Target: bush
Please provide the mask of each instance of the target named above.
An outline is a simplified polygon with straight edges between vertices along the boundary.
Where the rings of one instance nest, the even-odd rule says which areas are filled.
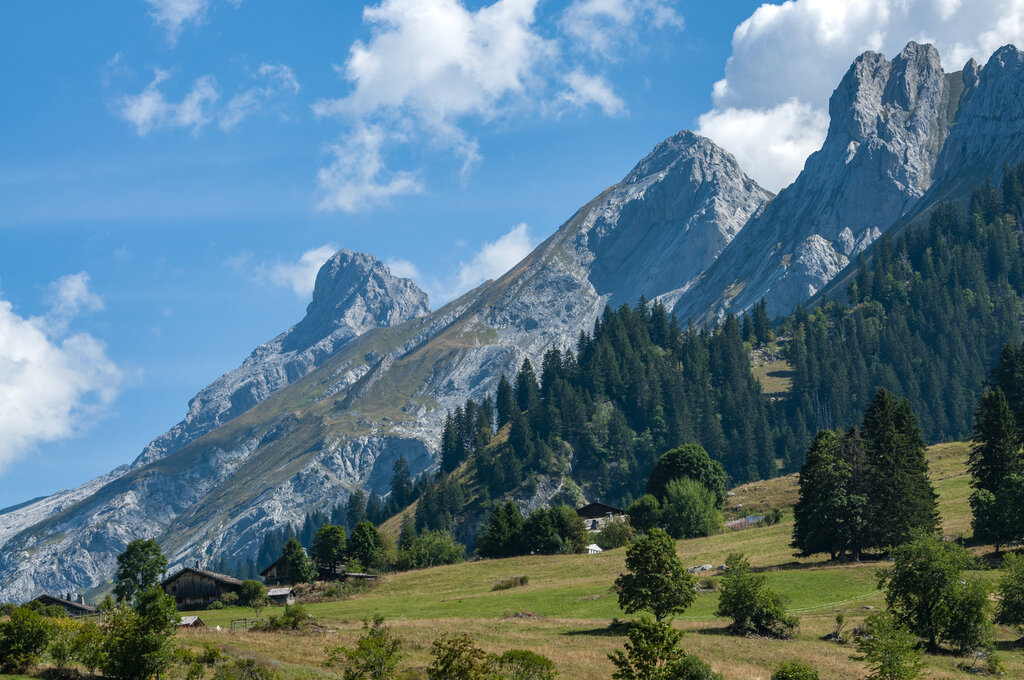
[[[871,614],[866,620],[863,632],[856,637],[856,645],[862,656],[853,658],[866,661],[871,671],[867,680],[911,680],[919,676],[922,663],[918,640],[914,633],[889,611]]]
[[[364,634],[358,640],[355,648],[342,647],[328,648],[328,666],[339,665],[343,667],[343,680],[390,680],[395,677],[397,665],[402,655],[400,651],[402,643],[401,639],[394,635],[389,628],[383,625],[383,616],[377,616],[372,623],[368,620],[363,621]]]
[[[272,615],[259,627],[270,631],[287,629],[294,630],[299,630],[309,625],[311,618],[304,606],[299,604],[293,605],[286,605],[285,610],[280,616]]]
[[[558,674],[553,662],[546,657],[528,650],[518,649],[513,649],[505,652],[497,658],[496,664],[499,669],[501,677],[508,680],[554,680]]]
[[[65,671],[76,659],[74,642],[79,629],[79,623],[67,617],[49,622],[49,641],[47,651],[50,658],[58,671]]]
[[[225,603],[219,600],[211,602],[206,606],[206,610],[221,610],[225,608]]]
[[[105,657],[104,646],[104,631],[92,620],[81,621],[73,641],[74,657],[88,670],[91,675],[95,675],[95,671],[103,666]]]
[[[668,622],[652,620],[649,616],[643,615],[632,623],[627,633],[628,639],[623,649],[608,655],[617,669],[612,675],[613,680],[722,680],[722,676],[712,671],[709,665],[696,657],[687,655],[677,646],[683,633],[672,628]]]
[[[748,561],[739,553],[733,553],[727,557],[725,574],[721,577],[719,603],[716,615],[732,618],[730,629],[735,635],[755,634],[781,638],[790,638],[799,620],[786,614],[782,599],[778,594],[767,588],[765,576],[753,572]]]
[[[426,530],[417,536],[411,539],[399,550],[396,567],[400,570],[406,570],[419,569],[462,562],[465,558],[465,546],[458,542],[450,531],[442,530]]]
[[[224,655],[220,648],[209,642],[205,642],[202,646],[202,650],[196,658],[199,663],[209,666],[212,666],[219,662],[224,656]]]
[[[630,544],[632,540],[633,530],[629,521],[622,517],[616,517],[607,521],[602,528],[597,534],[595,543],[604,550],[609,550],[625,546]]]
[[[506,590],[527,585],[529,580],[528,576],[523,575],[500,579],[494,583],[491,589],[493,591],[499,591]]]
[[[433,641],[431,651],[432,660],[427,669],[428,680],[489,680],[492,675],[492,664],[486,653],[476,645],[472,638],[465,634],[454,634],[446,633]]]
[[[671,480],[665,487],[665,493],[661,507],[661,521],[667,532],[676,539],[706,536],[719,532],[722,525],[722,517],[715,494],[699,482],[688,478]]]
[[[106,634],[103,639],[104,654],[102,667],[105,674],[116,677],[143,680],[160,674],[171,665],[173,658],[173,648],[169,639],[175,634],[178,617],[174,599],[168,595],[158,586],[139,592],[135,608],[124,605],[118,606],[106,619]]]
[[[797,659],[792,659],[783,662],[776,667],[771,676],[771,680],[820,680],[820,676],[817,670],[811,666]]]
[[[0,616],[10,616],[17,607],[15,603],[8,602],[6,603],[0,604]]]
[[[658,499],[654,496],[650,494],[645,494],[638,499],[629,507],[628,512],[630,524],[638,530],[643,532],[647,532],[659,525],[661,520],[661,508]]]
[[[214,671],[213,680],[277,680],[282,677],[279,671],[265,664],[258,663],[255,659],[248,658],[244,659],[236,659],[229,663],[220,666]]]
[[[1005,555],[1002,572],[998,585],[999,603],[997,611],[996,622],[1003,625],[1009,625],[1024,628],[1024,555],[1010,554]]]
[[[785,514],[780,509],[774,508],[764,515],[760,523],[766,526],[773,526],[779,524]]]
[[[18,607],[11,613],[8,621],[0,624],[0,671],[7,673],[24,673],[39,662],[40,656],[46,648],[50,637],[50,628],[42,616],[26,607]]]
[[[239,602],[239,594],[235,592],[228,592],[221,595],[220,602],[226,607],[236,606]]]

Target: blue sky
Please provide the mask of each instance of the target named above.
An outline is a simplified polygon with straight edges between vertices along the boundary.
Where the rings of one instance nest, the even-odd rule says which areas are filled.
[[[655,144],[682,128],[699,129],[733,152],[753,177],[775,191],[790,181],[826,133],[828,96],[852,59],[866,48],[893,55],[910,39],[935,41],[951,70],[1019,37],[1020,3],[944,0],[758,3],[669,0],[424,0],[265,2],[258,0],[125,0],[92,3],[7,0],[0,8],[0,267],[0,508],[80,483],[134,458],[146,443],[183,417],[189,397],[302,316],[318,262],[337,246],[371,253],[422,284],[436,305],[512,264],[599,191],[621,179]]]

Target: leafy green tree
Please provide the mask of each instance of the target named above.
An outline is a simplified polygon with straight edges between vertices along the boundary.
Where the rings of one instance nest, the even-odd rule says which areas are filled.
[[[631,543],[633,536],[633,530],[629,521],[621,517],[609,519],[597,534],[595,543],[604,550],[609,550],[625,546]]]
[[[1004,555],[1002,571],[998,584],[997,591],[999,595],[999,601],[996,616],[996,622],[1003,625],[1009,625],[1024,629],[1024,555],[1012,554]]]
[[[63,675],[75,659],[75,647],[74,642],[79,626],[79,621],[66,617],[49,622],[49,640],[47,650],[47,654],[57,670]]]
[[[489,680],[493,675],[492,663],[487,654],[479,647],[469,635],[446,633],[433,641],[431,649],[431,662],[427,669],[428,680]]]
[[[399,551],[397,564],[397,568],[401,570],[420,569],[443,565],[459,563],[465,559],[465,547],[455,539],[454,535],[449,531],[438,530],[436,531],[426,530],[405,543]]]
[[[781,638],[791,637],[798,624],[798,619],[786,614],[782,598],[767,587],[766,575],[755,573],[742,553],[731,553],[726,560],[726,571],[719,581],[719,602],[716,615],[733,619],[729,629],[735,634],[743,635],[751,633]]]
[[[242,582],[238,600],[243,606],[247,606],[253,609],[256,617],[259,618],[261,612],[267,603],[267,591],[266,587],[262,582],[250,579]]]
[[[940,640],[947,636],[951,623],[950,616],[956,609],[957,587],[962,578],[962,572],[971,565],[972,559],[966,549],[952,542],[945,542],[932,533],[919,533],[911,540],[893,550],[894,566],[880,574],[879,587],[884,590],[888,607],[897,618],[928,643],[929,648],[936,649]]]
[[[877,612],[868,616],[865,622],[863,635],[856,636],[856,646],[862,656],[853,658],[866,662],[870,670],[867,680],[912,680],[919,677],[923,664],[917,636],[894,615],[889,612]]]
[[[87,619],[81,621],[73,641],[74,657],[89,671],[90,675],[95,675],[95,671],[103,666],[105,655],[103,642],[105,636],[103,631],[94,620]]]
[[[992,622],[992,605],[989,598],[990,592],[989,582],[980,578],[961,578],[954,583],[946,597],[947,601],[946,622],[941,636],[962,656],[978,649],[991,649],[994,641],[994,634]]]
[[[378,568],[383,554],[383,544],[380,534],[374,525],[367,521],[357,524],[348,543],[348,553],[351,558],[357,560],[366,568]]]
[[[6,622],[0,622],[0,672],[22,674],[39,662],[40,656],[46,648],[50,637],[50,627],[40,614],[22,605],[13,610]]]
[[[706,450],[698,444],[687,444],[669,451],[659,458],[647,481],[647,492],[659,499],[665,498],[669,482],[683,478],[690,478],[703,484],[714,495],[715,503],[719,508],[725,502],[727,477],[721,463],[710,458]]]
[[[378,615],[371,621],[367,619],[363,623],[363,633],[353,648],[339,647],[328,651],[331,665],[340,664],[343,669],[343,680],[391,680],[396,677],[396,670],[401,657],[402,640],[392,632],[390,628],[384,625],[384,617]]]
[[[689,478],[681,478],[670,481],[666,486],[664,502],[662,506],[661,521],[666,531],[675,539],[692,538],[711,535],[720,531],[723,523],[722,514],[713,493],[701,483]]]
[[[554,663],[547,657],[525,649],[510,649],[498,656],[495,662],[501,677],[508,680],[555,680],[558,676]]]
[[[646,532],[660,525],[661,519],[661,508],[659,500],[653,494],[644,494],[629,507],[628,512],[630,524],[640,531]]]
[[[644,614],[630,625],[624,648],[608,655],[617,670],[612,675],[613,680],[721,680],[722,676],[712,671],[706,663],[694,656],[687,655],[678,645],[683,633],[672,628],[668,622],[653,620]]]
[[[935,531],[938,525],[937,497],[929,479],[924,440],[916,418],[907,399],[899,399],[881,387],[865,413],[863,426],[869,470],[869,521],[875,528],[874,544],[879,547],[897,546],[911,539],[915,531]]]
[[[324,525],[317,532],[314,538],[310,553],[314,563],[320,572],[332,576],[337,574],[344,562],[347,546],[347,537],[344,526]]]
[[[1002,389],[996,387],[983,393],[976,411],[969,467],[972,477],[971,485],[975,489],[970,498],[973,518],[972,527],[975,540],[994,543],[998,553],[1001,546],[1024,537],[1024,510],[1020,507],[1024,497],[1024,463],[1017,423]]]
[[[283,581],[295,584],[302,583],[312,583],[316,576],[315,567],[296,537],[292,537],[286,542],[282,555],[282,561],[279,567]]]
[[[695,598],[695,585],[693,577],[687,572],[677,555],[674,541],[661,529],[652,529],[648,534],[635,542],[626,552],[626,566],[630,573],[622,574],[615,581],[620,607],[627,613],[649,611],[658,622],[682,612],[692,604]]]
[[[118,602],[132,602],[140,592],[160,584],[161,575],[168,569],[168,562],[156,541],[152,539],[137,539],[128,543],[125,550],[117,558],[117,570],[115,578],[114,594]]]
[[[137,594],[135,608],[122,604],[109,615],[106,622],[107,631],[104,641],[104,656],[102,668],[107,675],[128,680],[147,680],[167,670],[174,661],[174,648],[171,639],[175,632],[178,619],[174,598],[166,595],[160,587],[152,587]]]
[[[819,672],[812,666],[798,659],[790,659],[779,664],[774,670],[771,676],[771,680],[820,680]]]
[[[565,553],[581,553],[585,551],[587,546],[591,541],[585,523],[575,510],[567,505],[562,504],[551,507],[548,511],[554,528],[561,541]]]

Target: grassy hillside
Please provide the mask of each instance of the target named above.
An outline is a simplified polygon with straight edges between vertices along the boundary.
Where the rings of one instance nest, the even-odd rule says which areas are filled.
[[[180,633],[182,640],[191,645],[213,640],[233,653],[249,654],[278,662],[289,676],[297,678],[334,677],[323,665],[327,647],[353,643],[359,634],[361,619],[380,612],[406,641],[404,666],[423,667],[428,663],[430,642],[443,631],[469,632],[486,650],[497,652],[514,647],[528,648],[553,658],[564,678],[585,680],[611,677],[612,667],[606,653],[621,647],[624,637],[607,629],[611,619],[621,616],[611,584],[624,567],[624,549],[595,555],[535,556],[483,561],[390,575],[371,591],[346,600],[307,605],[320,624],[316,633],[234,633],[207,629]],[[863,678],[863,665],[848,658],[854,650],[819,639],[832,629],[835,611],[845,611],[853,626],[883,600],[876,588],[876,571],[885,564],[830,565],[816,558],[795,558],[789,545],[792,517],[790,512],[780,525],[678,542],[678,553],[686,565],[721,564],[730,551],[744,551],[754,565],[766,571],[771,585],[787,597],[789,610],[801,617],[801,626],[795,640],[783,641],[737,638],[725,634],[725,620],[714,617],[718,594],[705,592],[675,624],[688,632],[683,641],[684,648],[707,659],[728,680],[767,680],[774,665],[792,655],[812,661],[826,678]],[[939,493],[944,532],[957,536],[969,533],[970,517],[967,503],[966,444],[937,445],[930,450],[932,476]],[[731,515],[754,513],[773,507],[791,508],[797,496],[795,475],[737,487],[727,501]],[[1008,677],[1024,677],[1024,656],[1011,643],[1018,635],[1010,629],[998,631]],[[941,656],[927,658],[931,678],[963,678],[953,657]],[[198,612],[208,625],[229,628],[231,619],[252,615],[247,609]],[[494,592],[490,587],[501,577],[528,575],[526,587]]]

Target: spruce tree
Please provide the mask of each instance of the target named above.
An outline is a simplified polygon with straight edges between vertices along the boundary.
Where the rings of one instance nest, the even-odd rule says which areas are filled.
[[[395,505],[396,509],[401,509],[408,505],[412,500],[412,483],[410,470],[405,456],[400,456],[396,461],[393,467],[393,474],[391,482],[391,502]]]
[[[497,429],[501,428],[511,420],[514,410],[517,408],[513,389],[511,385],[504,374],[502,374],[497,388],[496,399]]]
[[[839,457],[840,435],[832,430],[819,432],[806,456],[799,478],[799,498],[794,510],[794,522],[792,546],[798,549],[803,557],[818,553],[828,553],[833,560],[840,556],[842,549],[836,528],[843,523],[848,505],[847,490],[850,478],[850,466]]]
[[[972,526],[975,539],[995,544],[997,551],[1002,546],[1023,536],[1021,500],[1024,495],[1024,459],[1017,433],[1016,423],[1005,395],[998,386],[983,393],[975,414],[974,433],[968,466],[972,476],[971,486],[976,490],[971,494],[970,501],[973,515]]]
[[[879,388],[873,401],[866,409],[863,426],[867,454],[869,493],[868,517],[873,530],[873,545],[882,548],[898,546],[910,539],[915,530],[934,533],[938,525],[937,497],[929,479],[924,440],[916,419],[906,398],[898,399],[886,389]]]

